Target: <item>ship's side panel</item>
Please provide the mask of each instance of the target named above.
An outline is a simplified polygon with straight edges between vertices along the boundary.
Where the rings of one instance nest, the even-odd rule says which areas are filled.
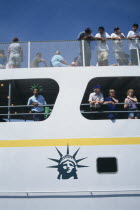
[[[0,198],[0,205],[3,210],[16,209],[20,207],[21,210],[38,209],[44,210],[45,208],[56,209],[66,206],[68,207],[63,209],[88,209],[93,209],[93,205],[96,210],[101,209],[108,209],[113,210],[124,209],[133,209],[137,210],[140,203],[140,198],[130,191],[136,192],[140,190],[140,184],[139,180],[140,174],[140,157],[139,153],[140,149],[140,133],[139,124],[140,120],[135,120],[119,119],[114,122],[110,120],[89,120],[83,117],[80,111],[80,105],[86,88],[89,81],[94,78],[101,77],[136,77],[140,76],[139,67],[113,67],[97,67],[58,69],[43,69],[25,70],[27,69],[4,71],[1,72],[1,80],[11,80],[39,78],[50,78],[56,81],[59,85],[60,90],[51,116],[47,120],[40,122],[14,122],[0,123],[0,192],[30,193],[41,192],[59,192],[86,191],[98,191],[100,195],[103,191],[107,192],[102,196],[82,197],[81,195],[77,197],[69,197],[35,198],[22,198],[10,197]],[[97,163],[98,158],[116,158],[117,168],[115,172],[99,173]],[[60,166],[68,158],[73,158],[77,167],[76,170],[70,178],[64,176]],[[120,192],[124,195],[111,197],[105,196],[108,191]],[[125,194],[126,191],[130,192],[131,196]]]
[[[138,196],[121,196],[123,197],[116,196],[106,197],[108,196],[99,197],[101,196],[95,197],[86,196],[88,195],[82,196],[84,195],[78,196],[74,195],[67,198],[62,196],[62,197],[57,196],[53,197],[43,198],[44,197],[24,198],[1,198],[0,201],[0,208],[6,210],[13,210],[17,209],[24,210],[32,210],[30,209],[37,210],[43,210],[48,209],[55,210],[59,209],[70,210],[72,209],[77,210],[84,210],[86,209],[91,210],[95,209],[96,210],[102,210],[100,209],[109,210],[122,210],[127,209],[125,210],[130,210],[134,209],[135,210],[139,210],[140,202],[140,197]]]

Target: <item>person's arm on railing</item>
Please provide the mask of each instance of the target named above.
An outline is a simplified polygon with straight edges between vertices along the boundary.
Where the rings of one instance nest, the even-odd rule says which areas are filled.
[[[102,41],[105,41],[111,39],[111,37],[107,37],[109,38],[102,38]]]
[[[125,38],[124,34],[120,32],[121,33],[117,33],[121,36],[119,37],[114,34],[116,33],[112,33],[111,35],[111,39],[116,40],[120,40]]]
[[[87,35],[81,39],[85,40],[89,40],[90,37],[90,40],[95,40],[97,39],[93,36],[91,35]]]
[[[96,37],[96,40],[102,40],[104,38],[100,37]]]
[[[120,37],[111,37],[112,40],[121,40]]]
[[[104,104],[110,104],[114,105],[116,103],[112,101],[105,101]]]
[[[103,101],[96,101],[95,104],[103,104],[105,102]]]
[[[70,66],[70,64],[68,64],[66,60],[61,60],[60,62],[66,65]]]
[[[124,104],[124,109],[127,109],[128,107],[128,103],[127,99],[125,99]]]
[[[125,38],[124,34],[120,32],[120,36],[122,40],[123,39]]]
[[[140,40],[140,35],[136,35],[132,36],[131,31],[129,31],[127,37],[127,38],[131,40],[132,39],[134,39],[139,38]]]
[[[107,38],[101,37],[95,37],[97,41],[98,40],[105,41],[109,39],[111,39],[111,37],[105,37]]]
[[[122,34],[122,37],[111,37],[112,40],[120,40],[125,38]]]
[[[36,106],[40,105],[36,102],[33,103],[29,105],[32,105]]]
[[[138,101],[136,97],[133,98],[129,96],[127,96],[127,98],[137,103]]]
[[[47,66],[47,64],[45,60],[41,58],[40,61],[41,62],[43,62],[46,68]]]
[[[29,98],[27,105],[32,105],[37,106],[40,105],[36,102],[31,102],[33,101]]]
[[[95,105],[96,104],[100,105],[104,103],[104,97],[102,97],[99,101],[95,101]]]
[[[89,101],[89,104],[95,104],[97,102],[95,101]]]
[[[112,98],[115,103],[118,103],[119,102],[118,99],[117,99],[113,97]]]
[[[138,35],[134,35],[136,36],[126,37],[131,40],[132,39],[139,38],[140,40],[140,36]]]

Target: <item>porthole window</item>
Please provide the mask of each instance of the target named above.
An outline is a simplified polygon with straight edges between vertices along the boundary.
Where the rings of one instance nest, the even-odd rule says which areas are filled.
[[[115,157],[101,157],[97,159],[97,172],[100,173],[116,173],[118,170],[117,161]]]
[[[140,77],[98,77],[100,78],[95,78],[89,81],[82,100],[80,107],[81,114],[87,119],[90,120],[110,120],[115,121],[118,119],[140,119],[140,90],[139,92]]]
[[[59,86],[58,86],[57,82],[52,79],[25,79],[23,80],[1,81],[0,82],[0,97],[1,95],[0,102],[0,122],[23,122],[42,121],[47,119],[51,114],[57,98],[59,90]]]

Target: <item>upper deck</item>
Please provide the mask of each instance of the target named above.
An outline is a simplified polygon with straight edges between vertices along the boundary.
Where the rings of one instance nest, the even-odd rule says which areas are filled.
[[[54,56],[56,51],[60,51],[60,53],[69,66],[101,66],[99,65],[106,66],[113,66],[124,65],[122,66],[131,65],[140,65],[140,60],[139,51],[140,45],[139,40],[131,40],[126,39],[122,40],[108,40],[103,43],[100,42],[102,41],[90,41],[90,43],[87,41],[82,40],[80,41],[55,41],[33,42],[22,42],[20,43],[22,47],[23,51],[23,56],[20,68],[28,68],[32,67],[32,63],[35,57],[36,57],[36,53],[41,53],[41,58],[43,58],[46,62],[48,67],[53,67],[51,60],[53,56]],[[4,65],[5,67],[3,68],[9,68],[9,65],[7,65],[9,62],[8,54],[8,50],[10,43],[0,44],[0,49],[3,50],[7,60]],[[105,59],[100,56],[98,52],[101,50],[102,51],[107,51],[107,58],[108,62],[99,62],[99,60]],[[132,56],[132,54],[130,50],[131,48],[131,44],[135,44],[134,48],[136,51]],[[40,62],[39,67],[43,67],[45,66],[43,62]],[[133,64],[132,57],[137,62]],[[114,54],[116,53],[120,53],[119,59],[118,56]],[[87,58],[88,60],[90,56],[90,62],[87,62]],[[122,52],[124,53],[122,56]],[[118,60],[121,59],[121,61]]]

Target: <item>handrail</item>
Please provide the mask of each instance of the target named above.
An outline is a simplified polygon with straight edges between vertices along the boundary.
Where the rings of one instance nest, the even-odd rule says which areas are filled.
[[[136,113],[140,113],[140,111],[138,110],[128,110],[130,111],[127,110],[125,111],[81,111],[82,114],[92,114],[90,113],[94,114],[109,113],[128,113],[132,112]],[[33,114],[38,115],[45,115],[46,113],[45,112],[41,113],[36,113],[38,112],[34,113],[16,113],[4,114],[0,114],[0,116],[11,116],[20,115],[18,116],[25,115],[35,115]],[[46,114],[52,114],[50,113],[52,112],[48,113]]]
[[[93,113],[97,114],[101,113],[99,114],[104,113],[128,113],[132,112],[136,113],[140,113],[140,111],[138,110],[131,110],[127,111],[129,110],[123,111],[113,111],[109,110],[111,111],[81,111],[82,114],[89,114]]]
[[[41,113],[36,113],[38,112],[34,113],[16,113],[4,114],[0,114],[0,116],[9,116],[22,115],[42,115],[51,114],[51,112],[49,113],[43,113],[45,112]]]
[[[22,43],[20,44],[25,43],[32,42],[30,43],[43,42],[47,42],[45,43],[50,42],[69,42],[80,41],[82,40],[76,40],[78,39],[74,40],[50,40],[36,41],[19,41],[19,43]],[[119,39],[123,41],[124,40],[126,40],[133,41],[137,39],[132,39],[125,37],[124,39]],[[108,38],[107,41],[108,41],[117,40],[113,38]],[[4,43],[0,43],[1,44],[10,44],[13,42],[2,42]],[[94,41],[93,42],[97,41],[101,41],[97,39],[96,38],[95,36],[95,40],[90,40],[91,42]]]
[[[15,105],[13,106],[0,106],[0,108],[21,108],[24,107],[22,108],[27,107],[35,107],[35,105]],[[55,105],[53,104],[48,104],[44,105],[39,105],[36,107],[48,107],[49,106],[50,107]]]
[[[81,104],[81,106],[90,106],[92,104],[88,103],[83,103],[85,104]],[[121,103],[115,103],[115,105],[121,105],[128,104],[123,102]],[[104,104],[100,104],[103,105],[109,105],[109,103],[102,103]],[[138,105],[140,105],[140,102],[137,102],[139,103],[135,103]]]
[[[0,106],[0,108],[21,108],[24,107],[22,108],[27,107],[35,107],[35,105],[12,105],[14,106],[10,105],[12,106]],[[47,107],[47,106],[51,107],[52,106],[53,108],[54,104],[47,104],[45,105],[39,105],[36,107]],[[82,104],[79,106],[91,106],[91,104],[89,103],[84,103],[86,104]],[[127,103],[125,103],[115,103],[115,105],[123,105]],[[110,105],[106,103],[102,103],[104,104],[101,104],[101,106],[104,105]],[[135,103],[138,105],[140,105],[140,101],[139,103]]]

